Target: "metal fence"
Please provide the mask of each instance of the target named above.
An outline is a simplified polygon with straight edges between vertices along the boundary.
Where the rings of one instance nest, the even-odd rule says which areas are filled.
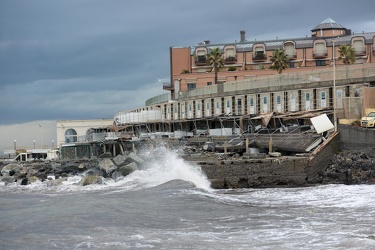
[[[339,110],[341,114],[338,116],[339,118],[352,119],[360,119],[362,115],[362,98],[360,97],[343,97],[342,100],[343,108],[340,110]]]

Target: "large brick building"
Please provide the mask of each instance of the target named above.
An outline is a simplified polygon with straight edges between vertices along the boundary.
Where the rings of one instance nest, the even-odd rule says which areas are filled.
[[[375,62],[375,49],[374,45],[375,37],[375,32],[353,34],[350,29],[347,29],[330,18],[328,18],[311,30],[311,37],[307,37],[287,39],[279,39],[260,41],[255,40],[251,41],[246,40],[245,31],[240,31],[240,40],[232,43],[213,43],[206,41],[194,46],[186,47],[170,47],[170,67],[171,71],[170,82],[163,85],[164,90],[170,90],[173,98],[177,98],[176,93],[203,87],[214,84],[214,74],[211,66],[206,64],[206,55],[214,48],[218,47],[223,54],[224,58],[224,66],[220,71],[218,77],[218,82],[229,82],[241,80],[261,75],[275,74],[277,72],[269,69],[271,63],[270,58],[276,49],[284,49],[290,61],[289,68],[284,72],[291,73],[296,71],[309,70],[319,67],[332,66],[333,57],[334,53],[337,61],[337,65],[344,64],[339,59],[339,55],[338,50],[340,45],[351,45],[355,51],[355,63],[358,64]]]

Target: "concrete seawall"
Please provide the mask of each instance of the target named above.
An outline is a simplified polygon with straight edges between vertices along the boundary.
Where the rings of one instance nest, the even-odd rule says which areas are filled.
[[[187,159],[199,165],[212,183],[212,188],[238,188],[261,187],[290,186],[303,186],[322,183],[323,181],[324,172],[333,156],[339,150],[338,139],[337,135],[330,140],[326,142],[314,151],[310,157],[289,157],[287,156],[275,158],[245,159],[218,160],[206,159]]]
[[[363,148],[370,147],[375,147],[375,129],[359,127],[357,126],[344,125],[340,125],[339,127],[340,135],[340,144],[343,149]]]
[[[305,185],[307,176],[306,175],[305,169],[308,159],[306,158],[279,158],[275,159],[267,158],[253,161],[247,160],[225,160],[211,164],[200,164],[203,171],[205,173],[212,183],[212,188],[237,188],[260,187],[264,187],[282,185],[287,185],[298,186]]]

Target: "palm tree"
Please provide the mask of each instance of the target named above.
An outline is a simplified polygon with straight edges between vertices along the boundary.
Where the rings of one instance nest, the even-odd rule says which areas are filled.
[[[212,70],[214,71],[215,77],[214,83],[217,84],[218,82],[218,73],[220,70],[224,65],[223,53],[219,51],[221,50],[217,47],[217,48],[212,49],[208,55],[207,53],[207,64],[208,64],[213,66]]]
[[[340,45],[339,47],[339,51],[338,51],[340,55],[339,58],[339,59],[344,61],[342,62],[347,65],[352,64],[356,61],[355,60],[354,48],[353,48],[349,45]]]
[[[270,67],[270,69],[274,69],[275,70],[280,74],[281,74],[283,70],[288,68],[289,66],[289,60],[285,52],[285,50],[282,50],[276,49],[273,55],[270,59],[272,63]]]

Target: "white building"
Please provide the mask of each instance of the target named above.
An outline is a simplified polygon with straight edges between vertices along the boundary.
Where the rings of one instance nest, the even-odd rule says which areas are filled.
[[[84,120],[57,120],[56,124],[57,142],[57,146],[70,143],[90,141],[95,140],[95,138],[91,138],[92,136],[105,137],[107,131],[107,127],[113,124],[113,119],[106,119],[102,119]]]

